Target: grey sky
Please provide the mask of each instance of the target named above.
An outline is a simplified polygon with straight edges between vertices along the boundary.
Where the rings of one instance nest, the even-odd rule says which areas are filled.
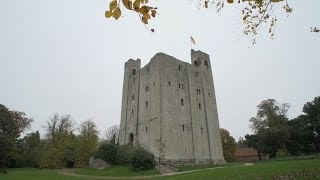
[[[319,26],[320,12],[319,14],[320,1],[316,0],[302,1],[289,0],[295,11],[287,18],[283,12],[279,13],[275,39],[271,41],[265,31],[259,35],[255,46],[251,47],[250,40],[241,33],[242,27],[239,7],[226,6],[220,15],[216,14],[213,9],[198,9],[195,4],[187,0],[163,1],[152,1],[158,6],[160,14],[152,21],[151,26],[156,32],[152,35],[139,21],[137,15],[130,12],[123,12],[123,17],[116,21],[104,18],[104,13],[108,6],[109,1],[66,0],[1,0],[0,8],[0,102],[11,109],[25,112],[28,116],[34,118],[33,130],[39,130],[43,134],[43,125],[53,113],[69,113],[77,123],[87,119],[95,120],[102,135],[109,126],[120,123],[121,98],[124,62],[131,58],[140,58],[144,66],[156,52],[163,52],[190,63],[190,34],[194,37],[197,44],[194,48],[208,53],[211,58],[221,128],[227,129],[235,139],[250,132],[248,125],[248,119],[256,114],[256,106],[263,100],[273,98],[280,102],[290,102],[289,118],[293,118],[300,114],[304,103],[320,95],[320,60],[319,56],[320,46],[320,34],[310,33],[309,26]],[[280,7],[275,11],[281,11]]]

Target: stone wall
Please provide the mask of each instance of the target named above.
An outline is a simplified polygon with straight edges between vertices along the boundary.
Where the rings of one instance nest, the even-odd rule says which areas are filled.
[[[201,51],[192,51],[191,56],[192,65],[165,54],[161,53],[156,54],[147,65],[140,69],[140,60],[130,60],[126,63],[125,68],[122,103],[119,143],[122,144],[132,143],[140,146],[153,153],[157,161],[164,164],[211,164],[224,163],[215,95],[214,91],[213,80],[209,56]]]

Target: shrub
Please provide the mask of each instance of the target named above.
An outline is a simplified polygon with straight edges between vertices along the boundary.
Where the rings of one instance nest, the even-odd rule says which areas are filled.
[[[132,155],[131,164],[132,168],[136,171],[142,170],[146,170],[151,169],[155,166],[154,158],[153,154],[152,154],[141,148],[137,148],[135,152],[133,156]]]
[[[290,155],[290,154],[287,150],[283,149],[279,149],[276,154],[276,158],[280,158],[289,157]]]
[[[113,144],[109,143],[104,143],[100,145],[100,146],[94,155],[95,158],[100,158],[105,161],[109,163],[114,165],[116,164],[117,150],[117,146]]]
[[[136,149],[136,148],[131,145],[122,145],[118,147],[116,163],[118,164],[116,165],[129,165],[131,164],[131,160],[135,153]]]

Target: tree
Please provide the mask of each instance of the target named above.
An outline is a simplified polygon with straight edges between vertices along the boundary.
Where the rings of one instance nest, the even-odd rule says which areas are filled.
[[[75,152],[75,165],[79,167],[84,167],[82,166],[88,165],[88,161],[91,155],[93,155],[94,151],[97,147],[98,143],[98,132],[96,124],[91,120],[87,120],[87,121],[82,122],[79,127],[80,134],[76,137]]]
[[[73,132],[74,128],[73,126],[73,122],[70,115],[65,115],[59,116],[58,114],[54,114],[54,116],[48,120],[45,128],[47,132],[46,133],[47,140],[45,141],[44,148],[44,153],[42,159],[41,166],[49,168],[60,168],[66,165],[70,161],[74,161],[75,157],[75,139],[76,137]]]
[[[41,146],[40,135],[38,131],[36,131],[36,132],[28,134],[24,137],[23,138],[18,140],[17,143],[17,152],[18,152],[16,156],[16,167],[39,167],[39,165],[42,153]]]
[[[3,105],[0,104],[0,155],[1,153],[0,160],[0,166],[3,166],[10,165],[8,160],[15,157],[14,156],[16,151],[16,144],[17,140],[22,132],[29,127],[33,119],[29,118],[26,117],[25,113],[22,112],[12,111]]]
[[[313,142],[312,147],[313,145],[313,151],[319,153],[320,151],[320,96],[317,97],[316,96],[312,102],[308,102],[304,105],[303,109],[303,113],[305,114],[302,115],[305,120],[305,127],[308,132],[312,132],[313,134]]]
[[[106,134],[105,132],[107,142],[111,143],[112,144],[116,144],[119,132],[119,127],[118,125],[114,125],[114,126],[109,127],[106,132]]]
[[[222,143],[223,153],[224,157],[227,162],[234,162],[235,160],[235,152],[236,144],[235,140],[226,129],[221,128],[220,130]]]
[[[289,108],[289,106],[287,103],[281,104],[277,102],[273,99],[269,99],[261,102],[258,106],[257,116],[253,117],[249,120],[250,124],[249,126],[258,138],[258,143],[257,141],[258,148],[260,148],[263,153],[268,153],[271,157],[275,156],[278,149],[280,149],[285,152],[287,151],[286,144],[288,140],[288,135],[289,131],[288,124],[287,112]]]
[[[267,24],[269,34],[271,38],[274,36],[275,28],[277,21],[276,15],[273,10],[275,8],[282,7],[283,11],[288,15],[294,10],[288,5],[288,0],[239,0],[234,3],[234,0],[200,0],[196,2],[198,2],[200,7],[208,8],[210,6],[214,6],[219,14],[225,6],[225,2],[228,2],[229,4],[238,5],[242,8],[242,12],[241,16],[243,21],[244,27],[243,32],[244,34],[252,37],[252,43],[255,43],[256,36],[263,23]],[[113,18],[117,20],[119,19],[121,15],[123,10],[134,11],[138,16],[142,23],[146,25],[151,19],[156,17],[158,9],[159,8],[150,6],[148,0],[122,0],[122,4],[124,8],[121,7],[121,2],[116,0],[111,0],[109,5],[109,9],[105,13],[106,18]],[[311,31],[314,32],[318,32],[319,28],[313,27],[312,26]],[[154,32],[154,29],[150,29],[150,31]]]

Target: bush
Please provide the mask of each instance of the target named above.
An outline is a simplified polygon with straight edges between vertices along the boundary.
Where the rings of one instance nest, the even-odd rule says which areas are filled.
[[[152,154],[141,148],[137,148],[135,152],[133,156],[132,155],[131,164],[132,168],[136,171],[142,170],[146,170],[151,169],[155,166],[154,158],[153,154]]]
[[[99,158],[111,164],[116,165],[117,153],[117,149],[118,149],[116,145],[108,143],[104,143],[100,145],[100,146],[94,155],[95,158]]]
[[[279,149],[276,154],[276,158],[280,158],[289,157],[290,155],[290,154],[287,150],[283,149]]]
[[[116,163],[118,164],[116,165],[131,165],[131,160],[134,155],[136,151],[136,148],[131,145],[122,145],[118,147]]]

